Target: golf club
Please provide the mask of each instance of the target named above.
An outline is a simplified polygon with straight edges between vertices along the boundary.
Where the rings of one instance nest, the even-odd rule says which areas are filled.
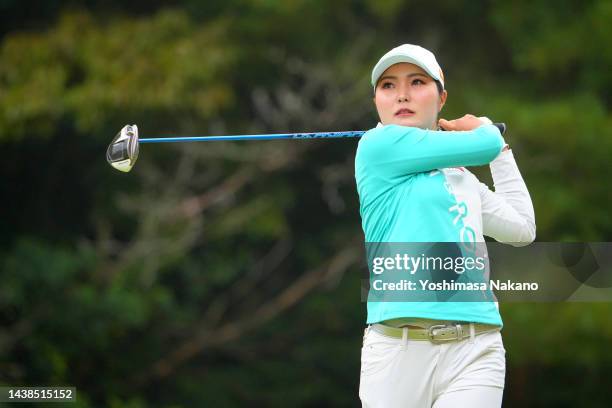
[[[114,168],[123,172],[129,172],[134,166],[138,157],[139,151],[139,144],[148,143],[166,143],[189,142],[220,141],[257,140],[298,139],[334,138],[360,137],[367,131],[350,131],[307,133],[264,134],[256,135],[237,135],[215,136],[171,137],[148,138],[139,139],[138,132],[138,128],[135,124],[124,126],[111,142],[107,149],[106,156],[108,163]],[[500,131],[503,136],[507,126],[503,123],[493,123]]]

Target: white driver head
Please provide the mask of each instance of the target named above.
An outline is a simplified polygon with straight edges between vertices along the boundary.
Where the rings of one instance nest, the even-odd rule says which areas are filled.
[[[137,125],[125,125],[108,146],[106,155],[108,163],[116,169],[125,172],[129,172],[135,164],[139,153],[138,130]]]

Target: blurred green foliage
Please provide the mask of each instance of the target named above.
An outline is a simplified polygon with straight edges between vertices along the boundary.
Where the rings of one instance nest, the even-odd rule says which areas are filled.
[[[138,123],[143,137],[172,134],[219,134],[366,129],[376,124],[368,77],[373,63],[389,48],[408,41],[433,49],[445,71],[449,97],[442,116],[452,118],[471,112],[508,123],[508,137],[534,201],[539,241],[609,241],[612,235],[607,175],[612,144],[611,108],[612,8],[610,1],[534,1],[424,2],[239,0],[230,2],[185,0],[169,2],[34,2],[0,1],[0,144],[3,150],[0,267],[0,382],[8,384],[77,386],[80,406],[140,407],[357,405],[359,350],[365,315],[359,287],[365,270],[357,199],[353,175],[353,140],[143,146],[139,163],[130,175],[117,174],[102,159],[107,144],[124,123]],[[501,304],[508,364],[505,406],[607,406],[604,391],[610,384],[612,324],[610,303],[596,304]],[[487,168],[474,170],[484,180],[490,179]]]

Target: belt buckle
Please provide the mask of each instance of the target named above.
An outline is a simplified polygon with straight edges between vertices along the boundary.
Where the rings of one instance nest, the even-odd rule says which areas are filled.
[[[457,335],[455,335],[455,338],[440,339],[436,339],[434,338],[435,334],[432,332],[437,329],[454,328],[454,326],[446,325],[432,325],[428,329],[427,334],[430,341],[434,343],[438,342],[442,342],[453,341],[457,340]]]

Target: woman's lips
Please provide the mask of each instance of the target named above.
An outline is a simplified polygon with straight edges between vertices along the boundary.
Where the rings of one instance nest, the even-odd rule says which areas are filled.
[[[407,117],[412,116],[416,113],[408,109],[400,109],[400,110],[396,112],[395,116],[403,117]]]

